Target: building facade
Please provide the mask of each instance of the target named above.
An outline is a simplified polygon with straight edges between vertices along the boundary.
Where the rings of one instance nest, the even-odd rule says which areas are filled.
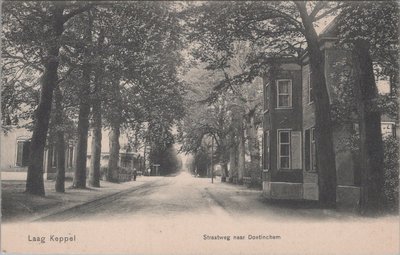
[[[26,174],[29,163],[29,155],[32,132],[24,128],[15,127],[11,127],[8,132],[1,132],[0,143],[1,154],[0,163],[0,168],[2,172],[17,172],[21,174]],[[122,134],[120,138],[120,144],[121,146],[119,158],[119,166],[122,168],[131,169],[135,168],[139,171],[144,171],[144,163],[143,156],[138,152],[134,152],[128,145],[128,139]],[[45,149],[43,166],[45,179],[55,179],[57,158],[55,148],[51,143],[48,143]],[[67,178],[72,178],[74,173],[76,157],[76,143],[73,139],[69,141],[66,141],[65,158],[65,169]],[[101,132],[103,137],[101,159],[101,167],[107,167],[108,165],[109,154],[108,133],[106,129]],[[91,142],[92,136],[89,135],[88,140],[87,162],[87,166],[89,169],[91,157]]]
[[[0,159],[0,168],[2,172],[17,172],[21,174],[26,174],[29,163],[29,156],[32,132],[24,128],[16,127],[10,127],[8,132],[1,132],[0,139],[1,158]],[[44,152],[44,159],[43,166],[45,179],[52,179],[55,177],[56,169],[56,153],[52,146],[47,145]],[[75,146],[73,141],[67,141],[67,144],[65,152],[65,157],[66,177],[72,177],[75,161]]]
[[[316,161],[318,154],[316,150],[314,131],[315,123],[315,108],[310,77],[310,70],[308,57],[304,56],[300,63],[294,59],[281,59],[273,61],[270,72],[264,78],[263,167],[263,193],[265,197],[273,199],[293,199],[318,200],[318,172]],[[357,123],[334,125],[333,136],[336,158],[337,186],[337,205],[354,206],[359,203],[360,169],[357,164],[357,156],[343,146],[343,141],[349,140],[352,135],[357,131]],[[334,101],[339,83],[336,75],[344,70],[337,63],[343,62],[347,56],[347,52],[335,46],[336,39],[329,31],[320,37],[321,47],[325,57],[324,68],[328,92],[331,103]],[[383,136],[394,135],[399,132],[398,120],[394,120],[385,115],[382,118],[382,130]]]

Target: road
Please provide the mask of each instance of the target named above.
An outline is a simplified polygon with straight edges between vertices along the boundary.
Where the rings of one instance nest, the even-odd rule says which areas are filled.
[[[144,184],[113,196],[91,202],[70,210],[43,218],[41,221],[91,220],[112,218],[113,219],[119,218],[156,217],[201,216],[214,217],[223,216],[228,218],[236,214],[248,213],[250,207],[249,203],[256,203],[258,207],[266,207],[261,203],[260,191],[252,190],[247,190],[242,187],[219,183],[211,184],[210,179],[202,178],[196,178],[185,172],[183,172],[175,176],[165,177],[141,177],[144,178],[154,178],[154,181],[144,183]],[[248,204],[239,204],[240,198],[250,197],[253,199],[249,200],[243,199]]]
[[[212,184],[209,179],[193,177],[184,172],[176,176],[166,177],[140,177],[153,179],[121,193],[43,218],[38,222],[27,224],[9,224],[2,227],[2,232],[6,233],[2,242],[9,244],[8,250],[23,253],[68,252],[74,253],[107,254],[363,254],[365,250],[370,254],[398,254],[399,227],[398,216],[389,216],[378,218],[362,218],[354,215],[319,209],[314,204],[294,203],[271,203],[262,198],[260,191],[247,189],[242,186],[224,183],[217,181]],[[27,242],[27,236],[50,236],[54,234],[74,238],[74,242],[62,244],[53,243],[39,244]]]
[[[102,199],[53,215],[45,217],[41,221],[93,220],[112,218],[114,220],[118,218],[122,219],[142,217],[206,217],[223,219],[225,221],[249,218],[265,221],[290,220],[307,220],[344,218],[344,214],[337,214],[332,211],[318,209],[314,204],[307,204],[293,203],[289,204],[269,203],[261,197],[261,191],[248,189],[242,186],[218,182],[212,183],[206,178],[195,178],[186,172],[182,172],[176,176],[166,177],[155,177],[154,181],[148,182],[140,186],[112,196]],[[346,217],[352,219],[351,214]]]

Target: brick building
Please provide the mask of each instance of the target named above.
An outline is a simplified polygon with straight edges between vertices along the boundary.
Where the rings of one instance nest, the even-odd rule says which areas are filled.
[[[296,59],[285,59],[273,60],[269,74],[264,77],[264,86],[263,91],[264,95],[263,146],[263,193],[265,197],[273,199],[293,199],[318,200],[318,172],[316,168],[316,158],[319,154],[316,150],[314,137],[315,115],[315,106],[313,100],[308,56],[304,55],[300,62]],[[341,142],[349,138],[357,130],[357,124],[349,123],[334,127],[333,134],[336,158],[337,182],[337,199],[338,205],[353,206],[357,205],[359,201],[360,170],[357,164],[357,159],[351,151],[344,149]],[[346,59],[348,53],[336,46],[334,24],[327,27],[326,31],[320,35],[321,48],[325,57],[324,68],[329,96],[331,103],[336,96],[336,89],[339,84],[334,74],[343,71],[341,66],[336,64]],[[399,131],[398,120],[391,119],[386,116],[382,116],[382,131],[384,135],[396,135]]]

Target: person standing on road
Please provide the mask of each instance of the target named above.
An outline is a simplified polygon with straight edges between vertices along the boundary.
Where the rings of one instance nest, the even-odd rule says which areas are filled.
[[[133,170],[133,180],[136,181],[137,173],[137,171],[135,167]]]

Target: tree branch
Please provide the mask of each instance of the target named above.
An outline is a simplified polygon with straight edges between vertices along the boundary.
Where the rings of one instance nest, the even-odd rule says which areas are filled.
[[[277,9],[274,9],[272,10],[280,14],[282,17],[283,18],[288,21],[300,30],[300,31],[304,31],[303,26],[302,28],[302,23],[297,20],[288,14],[281,11]]]
[[[23,56],[18,56],[10,54],[7,50],[4,49],[2,52],[3,58],[7,58],[14,59],[18,60],[26,65],[31,67],[40,72],[44,72],[43,68],[39,67],[34,61],[30,61]],[[36,63],[40,63],[40,61],[36,61]]]
[[[212,135],[215,140],[217,146],[220,146],[220,143],[219,143],[217,138],[214,132],[211,133]]]
[[[79,14],[89,10],[95,5],[93,4],[89,4],[87,5],[82,7],[71,11],[67,14],[63,15],[63,18],[65,24],[70,18],[71,18]]]
[[[318,2],[317,3],[312,11],[309,16],[310,16],[310,17],[313,21],[314,19],[319,12],[324,8],[326,7],[326,2],[322,1]]]
[[[339,4],[338,5],[326,11],[318,16],[314,17],[313,16],[313,20],[314,22],[319,20],[336,11],[340,9],[340,7],[341,9],[343,5]]]
[[[74,67],[70,67],[67,72],[66,72],[62,78],[57,81],[57,84],[59,84],[65,81],[72,72],[73,71],[75,67],[73,66]]]

